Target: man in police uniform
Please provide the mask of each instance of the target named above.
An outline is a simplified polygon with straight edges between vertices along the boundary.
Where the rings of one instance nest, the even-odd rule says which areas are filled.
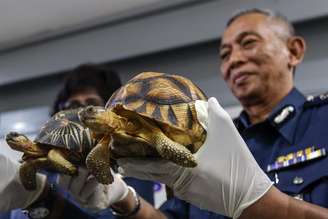
[[[230,19],[223,35],[220,50],[222,76],[235,96],[240,102],[243,107],[243,113],[234,121],[237,128],[261,168],[279,190],[297,199],[312,203],[327,208],[328,204],[328,159],[326,155],[328,140],[328,132],[326,126],[328,122],[328,95],[322,95],[306,98],[293,86],[293,79],[296,66],[302,62],[306,46],[303,38],[295,35],[292,25],[283,17],[268,11],[254,9],[239,13]],[[203,219],[224,217],[200,209],[178,199],[174,198],[166,202],[161,209],[165,216],[151,216],[155,218],[199,218]],[[149,165],[130,160],[122,165],[127,173],[138,177],[167,181],[173,172],[168,170],[173,167],[166,163]],[[310,205],[322,216],[306,215],[310,218],[327,218],[325,209]],[[293,206],[301,212],[297,217],[307,218],[303,210],[305,202],[298,202]],[[269,207],[262,218],[269,218],[279,210],[273,211]],[[159,173],[161,169],[167,170],[167,178],[162,178],[165,174]],[[201,194],[201,190],[205,190],[203,185],[199,185],[197,193]],[[216,190],[208,188],[208,197]],[[205,207],[207,200],[203,200],[199,205]],[[271,206],[267,202],[264,206]],[[135,218],[149,218],[142,216]],[[289,213],[293,212],[291,207]],[[129,166],[129,162],[134,164]],[[240,176],[239,180],[243,180]]]
[[[322,95],[306,99],[293,85],[293,77],[296,66],[302,61],[305,50],[305,42],[301,37],[295,36],[293,27],[282,17],[276,18],[268,12],[256,11],[249,11],[240,14],[230,20],[223,36],[220,51],[222,75],[234,95],[239,100],[243,107],[243,111],[235,123],[238,129],[261,168],[266,171],[271,180],[275,182],[275,186],[280,190],[296,198],[310,202],[328,208],[328,182],[327,178],[328,160],[326,156],[328,137],[325,127],[328,121],[328,110],[326,96]]]

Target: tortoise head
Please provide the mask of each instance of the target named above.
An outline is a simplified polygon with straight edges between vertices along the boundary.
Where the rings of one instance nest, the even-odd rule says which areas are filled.
[[[9,146],[13,149],[19,151],[24,152],[28,151],[32,146],[33,148],[33,142],[28,138],[24,135],[16,132],[11,132],[6,135],[6,141]]]
[[[89,128],[94,132],[98,134],[107,133],[109,127],[108,126],[106,116],[106,110],[104,107],[96,106],[87,106],[79,111],[79,116],[81,121],[85,126]]]

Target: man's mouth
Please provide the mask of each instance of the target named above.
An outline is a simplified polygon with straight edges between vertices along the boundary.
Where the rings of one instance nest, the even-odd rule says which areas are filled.
[[[238,86],[243,84],[249,77],[252,74],[250,74],[246,72],[238,72],[232,75],[232,82],[233,84]]]

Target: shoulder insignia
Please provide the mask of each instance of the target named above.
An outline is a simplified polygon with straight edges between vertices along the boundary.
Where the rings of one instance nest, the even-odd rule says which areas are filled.
[[[310,107],[319,106],[326,104],[328,104],[328,92],[315,96],[309,95],[311,96],[307,96],[307,100],[304,104],[305,109],[306,108]]]
[[[288,105],[286,106],[279,111],[274,118],[273,121],[275,125],[280,125],[284,122],[290,119],[294,116],[295,112],[295,107],[291,105]]]
[[[289,167],[301,163],[320,158],[324,157],[327,155],[326,150],[325,148],[319,148],[312,146],[306,148],[302,150],[297,151],[293,153],[291,153],[277,157],[274,163],[268,165],[267,168],[267,172],[271,172],[277,170]]]

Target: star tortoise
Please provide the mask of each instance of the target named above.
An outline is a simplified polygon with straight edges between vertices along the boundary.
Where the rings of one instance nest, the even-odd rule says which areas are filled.
[[[81,110],[79,113],[81,120],[94,134],[101,137],[100,142],[90,153],[86,161],[86,165],[100,182],[106,182],[110,177],[110,172],[98,171],[101,169],[110,167],[110,158],[118,159],[124,157],[161,157],[185,167],[195,167],[197,163],[193,154],[199,149],[206,139],[206,132],[197,119],[195,105],[195,100],[208,100],[203,91],[190,80],[183,76],[154,72],[143,72],[134,77],[114,93],[108,101],[105,108],[101,107],[89,106]],[[101,172],[101,176],[96,174]]]
[[[92,148],[96,146],[96,139],[92,137],[89,129],[84,127],[79,119],[78,114],[79,109],[63,111],[56,114],[44,124],[39,133],[33,141],[23,134],[15,132],[11,132],[6,135],[7,144],[13,149],[24,153],[22,158],[23,162],[19,170],[20,178],[24,187],[28,190],[34,190],[36,187],[36,174],[38,170],[44,169],[48,169],[71,175],[77,174],[77,165],[85,165],[85,159]]]

